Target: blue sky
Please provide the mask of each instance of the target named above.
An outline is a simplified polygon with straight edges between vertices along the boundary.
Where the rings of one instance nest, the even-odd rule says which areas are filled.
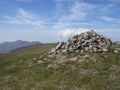
[[[93,29],[99,33],[107,36],[113,40],[116,41],[120,41],[120,12],[119,14],[120,8],[120,0],[0,0],[0,42],[8,41],[23,40],[32,41],[49,42],[53,42],[64,41],[75,34],[79,33]]]

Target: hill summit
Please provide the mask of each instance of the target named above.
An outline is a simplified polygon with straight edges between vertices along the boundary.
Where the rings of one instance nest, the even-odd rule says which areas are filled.
[[[56,43],[49,44],[45,44],[34,46],[18,49],[15,51],[8,53],[4,54],[0,54],[0,85],[0,90],[120,90],[120,43],[116,42],[116,44],[106,37],[98,34],[94,31],[88,31],[74,36],[70,38],[67,42],[61,42],[57,45]],[[47,53],[52,49],[51,53],[53,54]],[[103,52],[101,53],[95,53],[97,52]]]
[[[89,30],[91,31],[84,32],[80,34],[78,34],[69,39],[67,42],[60,42],[56,47],[51,50],[51,53],[56,53],[54,54],[61,52],[65,52],[69,51],[70,52],[74,51],[79,52],[79,51],[83,52],[83,51],[98,52],[104,52],[109,51],[109,47],[112,45],[112,41],[108,38],[105,36],[97,34],[94,30]]]

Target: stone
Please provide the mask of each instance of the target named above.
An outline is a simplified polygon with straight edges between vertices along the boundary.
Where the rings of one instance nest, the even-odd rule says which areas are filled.
[[[56,51],[55,47],[54,49],[53,47],[49,53],[54,53]]]
[[[87,51],[89,50],[89,47],[84,47],[84,50]]]
[[[43,61],[39,60],[38,63],[39,64],[43,63]]]
[[[120,48],[114,48],[119,51],[120,51]]]
[[[77,61],[78,57],[73,57],[69,59],[71,60],[69,61]]]
[[[115,53],[118,53],[118,51],[116,50],[112,51]]]
[[[62,52],[63,53],[67,52],[67,49],[63,49]]]
[[[76,53],[80,52],[78,51],[80,50],[75,50]]]
[[[95,46],[93,49],[94,52],[97,52],[97,48]]]
[[[60,42],[56,47],[55,49],[60,49],[64,43],[65,42]]]
[[[104,52],[108,52],[109,51],[105,48],[102,48],[103,53]]]
[[[37,60],[38,59],[34,57],[33,60]]]
[[[52,68],[55,69],[59,67],[57,64],[50,64],[46,67],[48,68]]]
[[[38,58],[40,59],[44,57],[44,55],[42,55]]]
[[[42,59],[45,61],[46,61],[49,59],[47,58]]]
[[[102,49],[97,49],[97,52],[102,52]]]
[[[84,50],[82,49],[80,52],[81,55],[83,55]]]
[[[20,62],[23,62],[25,60],[21,59]]]

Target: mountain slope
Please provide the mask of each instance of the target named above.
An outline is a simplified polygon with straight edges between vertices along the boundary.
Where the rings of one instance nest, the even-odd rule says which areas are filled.
[[[5,42],[0,44],[0,53],[6,53],[11,51],[15,49],[17,49],[23,47],[35,45],[42,44],[39,42],[31,42],[19,40],[18,40],[14,42]]]
[[[41,45],[24,48],[7,54],[1,54],[0,57],[0,90],[119,90],[120,88],[120,50],[116,53],[112,52],[113,51],[100,53],[87,52],[83,53],[86,55],[80,56],[80,52],[76,53],[77,52],[62,54],[52,55],[48,55],[47,52],[51,50],[54,46],[55,48],[56,44],[43,44],[45,45]]]

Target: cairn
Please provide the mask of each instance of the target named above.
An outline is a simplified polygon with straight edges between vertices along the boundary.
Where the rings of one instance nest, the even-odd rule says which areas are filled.
[[[85,51],[96,52],[105,52],[109,51],[109,47],[112,45],[112,41],[108,38],[102,35],[97,34],[94,30],[89,30],[91,31],[84,32],[80,34],[76,35],[71,38],[66,42],[59,42],[57,46],[56,47],[52,49],[50,53],[53,53],[58,54],[56,53],[71,51],[69,52],[77,51],[75,52],[81,51],[81,52]]]

